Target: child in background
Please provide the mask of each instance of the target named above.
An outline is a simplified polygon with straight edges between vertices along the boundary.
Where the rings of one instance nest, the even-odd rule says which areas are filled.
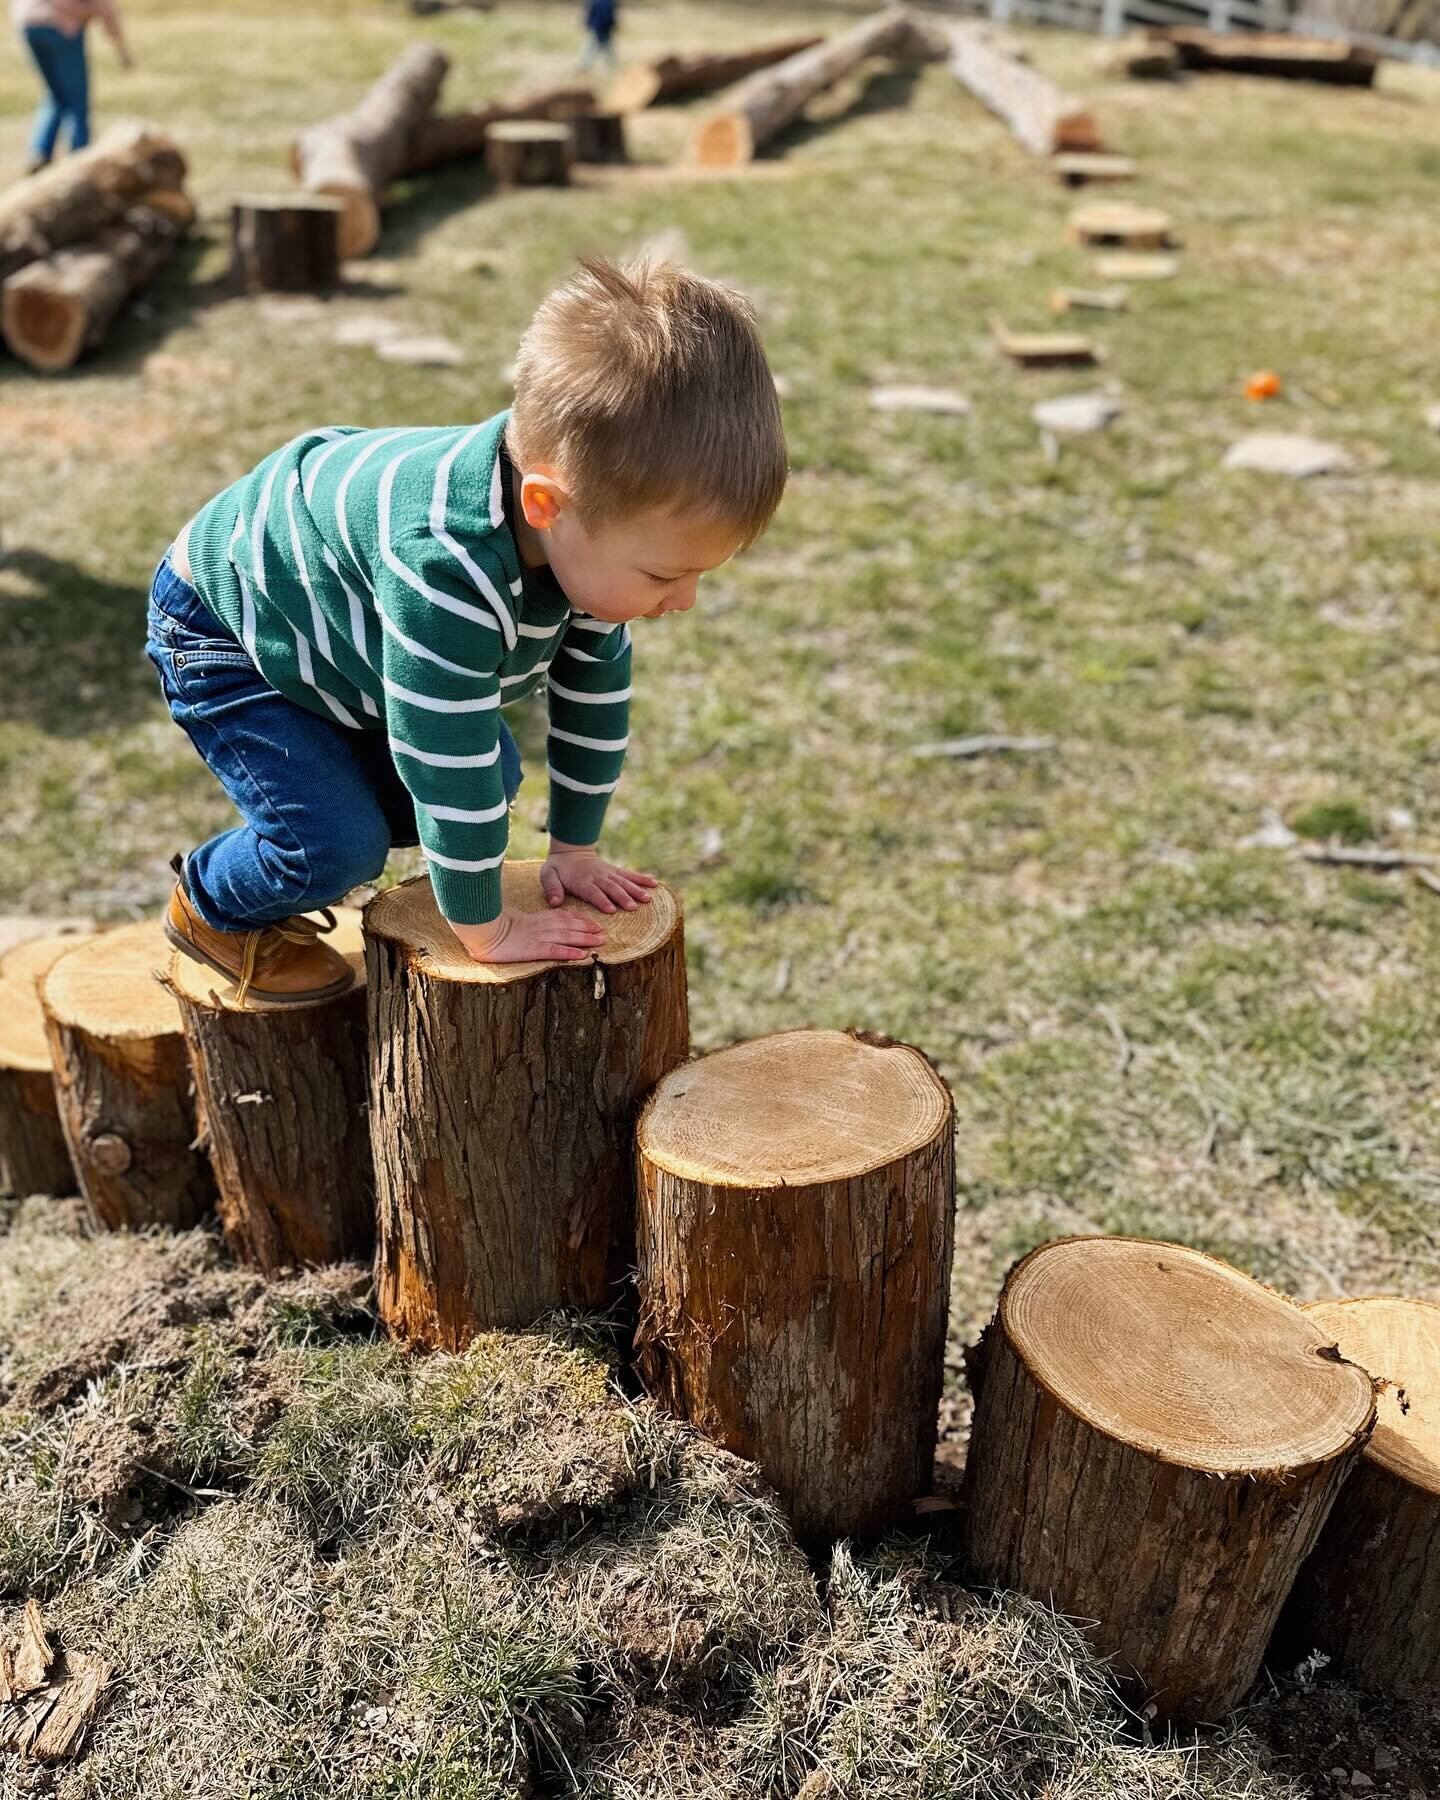
[[[32,173],[51,162],[62,128],[68,124],[70,149],[79,150],[90,142],[88,71],[84,33],[92,20],[98,20],[114,42],[124,68],[134,67],[114,0],[11,0],[12,24],[24,39],[46,88],[32,132],[27,173]]]
[[[513,409],[480,424],[447,428],[316,428],[291,441],[199,511],[160,563],[151,594],[149,651],[172,711],[245,819],[178,862],[165,931],[178,948],[270,1003],[300,1003],[344,991],[352,972],[305,917],[380,872],[392,846],[420,843],[441,912],[469,956],[480,961],[585,960],[603,940],[600,920],[560,908],[570,894],[607,913],[646,904],[655,879],[603,860],[596,841],[628,747],[632,620],[689,611],[700,579],[762,533],[783,493],[787,459],[777,397],[750,307],[737,293],[674,267],[590,262],[543,301],[519,348]],[[552,912],[505,911],[500,876],[521,762],[499,709],[547,688],[550,846],[540,881]]]
[[[602,59],[613,69],[616,63],[613,39],[618,21],[618,0],[587,0],[584,24],[587,34],[587,41],[579,62],[580,69],[586,70]]]

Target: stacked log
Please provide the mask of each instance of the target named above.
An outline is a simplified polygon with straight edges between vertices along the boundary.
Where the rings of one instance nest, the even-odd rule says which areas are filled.
[[[138,201],[157,192],[179,192],[185,179],[185,161],[171,140],[140,127],[124,127],[105,135],[97,144],[26,178],[0,194],[0,281],[4,281],[26,265],[65,247],[92,238],[100,229],[117,221]]]

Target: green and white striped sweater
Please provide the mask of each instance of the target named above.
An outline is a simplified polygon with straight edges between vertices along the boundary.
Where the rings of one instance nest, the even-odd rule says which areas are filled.
[[[508,825],[498,750],[498,709],[530,694],[548,674],[550,831],[562,841],[589,845],[597,838],[627,747],[631,657],[629,629],[574,612],[548,571],[523,571],[506,514],[501,452],[507,413],[471,428],[317,429],[287,444],[205,506],[191,529],[189,552],[196,589],[280,694],[351,729],[387,731],[396,766],[415,801],[418,830],[441,911],[455,923],[480,924],[498,916]]]

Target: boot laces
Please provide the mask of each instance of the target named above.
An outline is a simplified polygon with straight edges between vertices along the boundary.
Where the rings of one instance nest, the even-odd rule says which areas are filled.
[[[287,943],[305,946],[313,945],[319,937],[334,930],[337,922],[331,909],[321,908],[320,919],[298,915],[280,923],[247,933],[243,952],[240,976],[236,990],[236,1004],[243,1006],[258,969],[266,958],[278,951]]]

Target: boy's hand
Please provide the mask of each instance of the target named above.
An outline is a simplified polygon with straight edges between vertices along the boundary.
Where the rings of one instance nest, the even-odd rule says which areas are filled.
[[[551,908],[559,907],[567,894],[580,898],[606,914],[621,910],[632,911],[650,902],[652,890],[659,885],[656,878],[647,874],[626,870],[599,858],[593,847],[567,845],[552,839],[550,853],[542,867],[540,878],[542,893]]]
[[[511,963],[535,961],[580,961],[588,959],[603,943],[604,929],[599,921],[571,912],[556,914],[504,911],[494,922],[472,927],[451,922],[451,929],[472,960],[490,963]]]

